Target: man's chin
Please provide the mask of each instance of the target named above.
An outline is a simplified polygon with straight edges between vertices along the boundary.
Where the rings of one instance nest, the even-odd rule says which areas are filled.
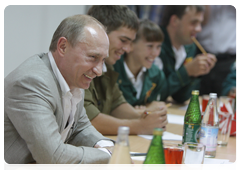
[[[84,90],[89,88],[90,87],[90,83],[88,83],[84,84],[81,88],[82,89],[84,89]]]

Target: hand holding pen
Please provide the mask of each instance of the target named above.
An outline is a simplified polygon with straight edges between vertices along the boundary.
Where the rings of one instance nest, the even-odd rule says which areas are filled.
[[[163,128],[165,131],[166,127],[167,123],[168,123],[167,118],[167,107],[171,106],[170,105],[170,104],[162,106],[161,106],[157,108],[149,110],[146,110],[142,115],[140,121],[142,122],[141,125],[142,133],[140,134],[151,134],[154,128]]]

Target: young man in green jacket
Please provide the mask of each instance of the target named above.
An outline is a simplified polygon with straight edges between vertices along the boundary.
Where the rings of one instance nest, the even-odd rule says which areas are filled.
[[[107,70],[103,74],[103,75],[94,79],[91,83],[89,89],[85,91],[84,107],[86,108],[86,112],[93,126],[101,133],[105,135],[116,135],[119,126],[126,126],[130,127],[130,134],[152,134],[153,129],[157,127],[163,128],[167,123],[166,106],[164,105],[153,110],[147,117],[143,118],[142,113],[137,112],[137,110],[127,103],[118,87],[117,81],[118,73],[114,71],[113,66],[125,52],[129,52],[131,43],[135,38],[139,23],[138,24],[138,19],[134,12],[129,9],[128,7],[115,5],[111,6],[107,5],[105,6],[93,6],[89,9],[88,14],[94,17],[102,23],[107,28],[107,32],[110,44],[109,47],[109,57],[105,61]]]
[[[161,51],[161,47],[164,37],[162,32],[158,25],[151,21],[147,19],[140,21],[139,29],[137,33],[136,38],[132,43],[130,52],[123,55],[120,60],[118,60],[114,66],[114,68],[119,74],[118,82],[120,90],[122,91],[125,98],[131,105],[136,107],[143,106],[147,107],[153,104],[153,103],[161,105],[162,103],[158,101],[165,101],[168,96],[168,87],[165,76],[164,72],[157,67],[157,66],[153,64],[155,58],[159,55]]]
[[[201,31],[201,24],[203,20],[204,14],[204,6],[194,5],[168,5],[164,7],[162,22],[161,21],[161,27],[165,36],[160,56],[156,59],[155,63],[159,68],[163,70],[167,78],[169,86],[169,95],[176,101],[181,103],[187,100],[191,97],[191,91],[195,89],[199,89],[200,76],[210,73],[209,72],[214,66],[216,62],[216,57],[213,55],[208,53],[207,55],[201,54],[195,56],[196,50],[196,46],[193,44],[192,37],[196,37],[196,34]]]

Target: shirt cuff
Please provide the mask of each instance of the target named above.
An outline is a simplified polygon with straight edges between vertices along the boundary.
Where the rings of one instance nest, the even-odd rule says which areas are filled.
[[[96,143],[96,144],[100,146],[100,147],[113,146],[114,146],[114,143],[112,141],[106,140],[101,140]]]
[[[109,150],[105,148],[96,148],[103,151],[109,154],[110,157],[111,155],[111,154]]]

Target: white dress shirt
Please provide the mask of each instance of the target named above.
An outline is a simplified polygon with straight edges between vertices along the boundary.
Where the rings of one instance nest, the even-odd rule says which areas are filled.
[[[125,71],[129,80],[130,80],[137,92],[136,98],[139,99],[141,94],[143,85],[144,77],[144,71],[145,73],[147,69],[144,67],[142,67],[142,68],[138,74],[136,78],[134,76],[128,67],[125,61],[124,60],[124,65]]]
[[[174,53],[175,61],[176,61],[175,64],[175,70],[178,70],[183,63],[186,58],[187,55],[185,49],[183,45],[177,50],[173,45],[172,48]]]
[[[175,65],[175,70],[178,70],[183,63],[186,58],[187,55],[185,50],[184,46],[181,46],[178,51],[175,47],[172,46],[173,52],[174,52],[175,62],[176,60]],[[164,69],[163,68],[163,63],[160,57],[156,57],[154,61],[154,64],[159,67],[160,70]]]
[[[76,106],[80,101],[84,99],[83,93],[84,95],[84,89],[77,88],[70,90],[70,89],[67,83],[63,77],[56,64],[51,52],[49,52],[48,55],[50,62],[51,66],[56,77],[60,85],[60,87],[62,91],[62,98],[64,114],[63,119],[63,123],[61,129],[65,129],[61,132],[61,136],[64,143],[68,133],[74,122],[74,117],[76,110]],[[114,146],[113,142],[111,141],[102,140],[97,143],[100,147],[109,146]],[[108,150],[104,148],[98,148],[108,153],[109,154]]]

